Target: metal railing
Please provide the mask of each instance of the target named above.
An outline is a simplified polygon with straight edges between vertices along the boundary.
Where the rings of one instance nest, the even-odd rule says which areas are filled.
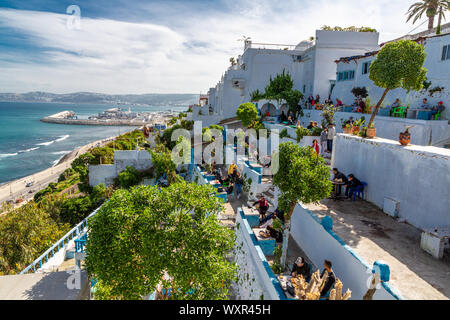
[[[81,222],[72,229],[50,248],[46,251],[38,258],[32,262],[29,266],[24,269],[20,274],[25,274],[31,271],[33,273],[34,273],[41,268],[57,253],[67,244],[71,241],[77,237],[85,235],[88,221],[88,219],[95,215],[98,211],[103,205],[94,211],[87,217]]]

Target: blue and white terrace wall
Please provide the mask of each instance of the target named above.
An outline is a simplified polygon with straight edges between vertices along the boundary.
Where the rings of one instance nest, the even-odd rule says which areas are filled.
[[[257,241],[255,236],[246,219],[243,218],[243,214],[240,208],[236,217],[236,239],[235,260],[239,267],[239,280],[233,285],[234,291],[238,300],[284,300],[286,297],[279,282],[273,273]]]

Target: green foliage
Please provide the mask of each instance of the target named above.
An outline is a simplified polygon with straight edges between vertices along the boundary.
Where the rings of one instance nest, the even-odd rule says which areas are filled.
[[[60,218],[63,223],[68,223],[72,226],[74,226],[80,222],[85,218],[92,212],[94,208],[91,201],[90,197],[86,196],[88,197],[72,198],[67,199],[61,204]]]
[[[295,112],[297,111],[297,107],[301,99],[303,99],[304,96],[303,95],[300,91],[296,90],[287,90],[289,91],[284,91],[281,95],[282,99],[284,99],[287,103],[289,107],[289,110]]]
[[[264,93],[260,92],[259,89],[256,89],[256,90],[250,93],[251,102],[252,101],[257,101],[261,100],[265,98]]]
[[[140,174],[134,167],[128,166],[127,166],[125,170],[119,173],[118,177],[118,181],[121,188],[123,188],[127,189],[133,186],[138,184],[140,180]]]
[[[423,87],[423,82],[426,78],[427,69],[423,68],[426,56],[423,46],[411,40],[398,40],[400,41],[386,43],[378,53],[376,58],[371,64],[369,68],[369,78],[379,87],[391,90],[398,88],[402,88],[408,91],[413,90],[418,91]]]
[[[51,218],[49,214],[32,202],[13,210],[7,214],[0,217],[0,274],[13,274],[19,272],[26,266],[32,262],[55,242],[71,229],[68,224],[58,224]]]
[[[154,166],[154,170],[156,179],[159,179],[165,172],[169,178],[170,175],[175,172],[176,168],[176,164],[172,161],[172,157],[170,152],[167,150],[162,151],[164,152],[156,152],[151,150],[149,151],[152,157],[152,161]]]
[[[285,128],[281,130],[279,136],[280,139],[282,139],[286,137],[289,137],[289,135],[287,131],[287,128]]]
[[[311,136],[320,136],[320,135],[323,130],[323,129],[319,127],[315,127],[313,128],[312,128],[311,132]]]
[[[274,99],[279,101],[285,98],[292,89],[293,87],[293,81],[289,73],[287,73],[283,70],[282,74],[277,74],[275,78],[270,77],[269,83],[265,89],[265,95],[264,93],[266,99]],[[298,95],[296,93],[291,95]]]
[[[221,226],[216,215],[224,209],[221,200],[213,195],[216,191],[212,186],[191,184],[180,182],[159,190],[155,187],[143,186],[135,187],[130,190],[118,190],[89,222],[90,231],[86,246],[87,255],[86,264],[89,274],[99,281],[103,289],[101,298],[139,299],[155,290],[156,285],[160,284],[165,288],[171,288],[169,299],[227,299],[229,286],[236,278],[236,265],[226,259],[234,247],[235,236],[233,231]],[[165,273],[170,280],[161,280]],[[194,290],[189,294],[190,289]]]
[[[256,121],[258,117],[258,112],[254,104],[249,102],[240,105],[236,112],[237,118],[241,121],[243,126],[248,128],[252,126]]]
[[[61,182],[66,180],[72,176],[76,173],[72,168],[68,168],[62,173],[60,175],[58,179],[58,182]]]
[[[321,28],[321,30],[332,31],[338,31],[357,32],[377,32],[377,30],[373,28],[367,27],[361,26],[363,27],[348,26],[350,27],[340,27],[338,26],[332,27],[325,25],[324,24]]]
[[[368,94],[366,87],[354,87],[351,91],[354,96],[358,98],[365,98],[369,95]]]
[[[289,220],[296,203],[299,201],[306,203],[315,202],[328,197],[332,189],[332,185],[329,179],[330,175],[329,170],[322,157],[318,157],[312,148],[308,147],[303,148],[291,142],[280,143],[279,152],[279,168],[273,179],[273,184],[278,187],[281,193],[280,198],[286,203],[290,204],[289,210],[287,210],[287,218]]]
[[[304,136],[308,136],[312,134],[310,130],[301,126],[296,129],[296,140],[298,144]]]
[[[334,124],[334,114],[338,109],[339,108],[332,105],[325,105],[322,110],[322,127],[326,127],[330,124]]]

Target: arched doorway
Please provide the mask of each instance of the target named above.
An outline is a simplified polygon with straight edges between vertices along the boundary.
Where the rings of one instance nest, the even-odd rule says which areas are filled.
[[[270,114],[267,116],[273,117],[277,117],[277,110],[274,104],[270,103],[267,103],[263,105],[261,109],[261,115],[266,117],[268,112]]]

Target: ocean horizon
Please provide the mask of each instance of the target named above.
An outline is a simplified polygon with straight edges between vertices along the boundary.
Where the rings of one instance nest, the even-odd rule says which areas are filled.
[[[0,102],[0,185],[33,174],[51,167],[57,163],[65,155],[77,148],[94,141],[125,133],[134,129],[134,127],[124,126],[92,126],[55,124],[40,122],[41,118],[66,110],[74,111],[82,119],[119,105],[105,104],[82,104],[64,103]],[[186,111],[188,106],[130,106],[132,111],[141,112],[150,112],[171,110],[176,111]],[[123,105],[122,108],[128,108],[128,105]]]

